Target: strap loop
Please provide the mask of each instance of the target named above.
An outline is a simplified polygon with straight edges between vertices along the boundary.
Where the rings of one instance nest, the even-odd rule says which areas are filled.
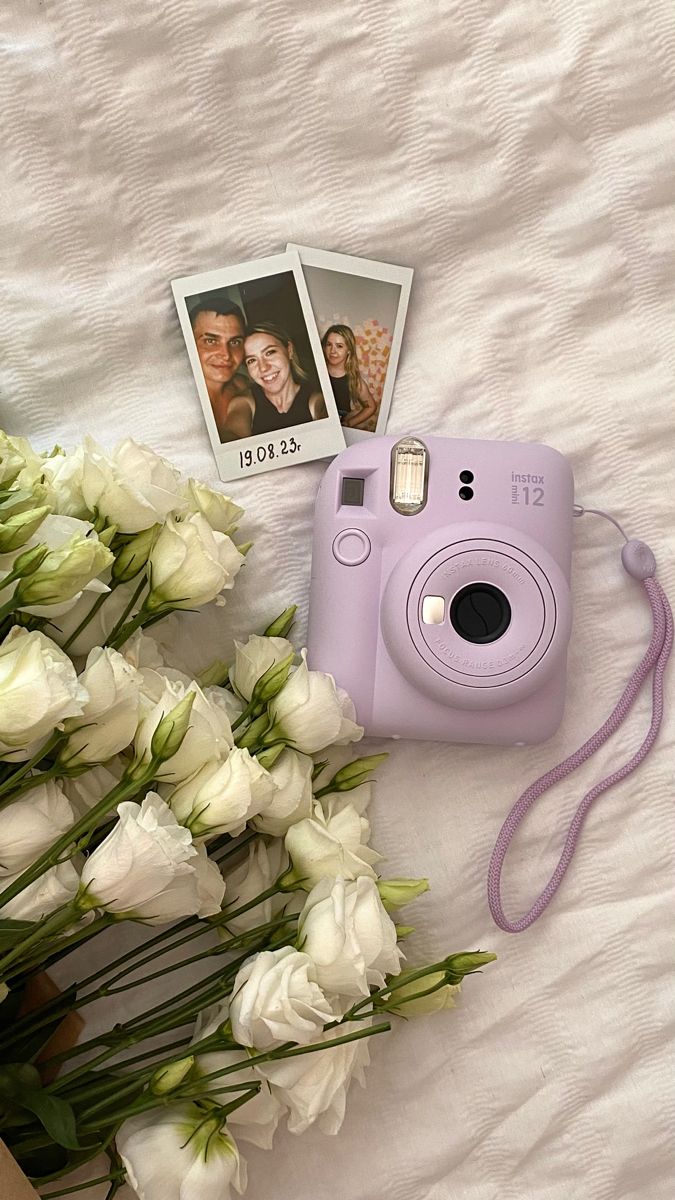
[[[560,885],[574,854],[586,814],[597,797],[633,772],[646,757],[656,740],[663,718],[663,678],[673,645],[673,615],[667,596],[653,574],[655,562],[652,552],[645,544],[627,540],[622,556],[626,571],[641,581],[651,607],[653,630],[648,649],[629,681],[618,703],[605,723],[582,747],[533,783],[517,800],[503,824],[493,851],[488,872],[488,902],[494,922],[505,932],[518,933],[531,926],[548,905]],[[512,922],[504,914],[501,897],[501,875],[505,857],[514,834],[532,806],[548,789],[565,778],[591,757],[620,727],[652,672],[652,711],[649,731],[636,753],[612,774],[593,787],[583,798],[572,819],[560,859],[548,883],[528,913]],[[576,513],[594,512],[607,517],[619,528],[617,521],[598,510],[585,510],[576,505]]]

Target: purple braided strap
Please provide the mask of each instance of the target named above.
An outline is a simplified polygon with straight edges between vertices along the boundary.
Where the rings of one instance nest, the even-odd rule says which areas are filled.
[[[534,923],[548,905],[561,883],[574,854],[585,817],[597,797],[633,772],[648,754],[657,737],[663,717],[663,680],[666,667],[673,645],[673,617],[668,599],[656,579],[649,577],[642,580],[652,611],[653,631],[648,649],[629,681],[618,703],[604,725],[578,750],[531,785],[514,804],[501,829],[493,851],[488,872],[488,901],[493,920],[503,931],[514,933],[521,932]],[[512,838],[526,814],[540,796],[591,757],[617,730],[625,719],[649,676],[653,671],[651,727],[640,747],[630,760],[590,790],[584,797],[573,816],[559,861],[548,883],[529,911],[519,919],[511,922],[505,915],[501,899],[501,876],[504,860]]]

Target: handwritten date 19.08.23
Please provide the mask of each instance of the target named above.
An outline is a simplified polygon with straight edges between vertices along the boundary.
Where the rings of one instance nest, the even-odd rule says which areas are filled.
[[[240,451],[240,464],[241,468],[253,466],[254,462],[261,463],[274,460],[276,458],[297,453],[301,450],[301,444],[292,436],[291,436],[276,443],[261,444],[253,450],[249,449]]]

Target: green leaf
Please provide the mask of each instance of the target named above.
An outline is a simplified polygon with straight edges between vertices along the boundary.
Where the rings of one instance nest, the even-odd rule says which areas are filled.
[[[48,1134],[60,1145],[68,1149],[79,1149],[80,1145],[77,1136],[75,1117],[72,1107],[64,1100],[45,1091],[42,1087],[38,1070],[29,1063],[14,1063],[0,1067],[0,1101],[28,1110],[36,1116]]]
[[[68,1149],[80,1149],[80,1144],[77,1135],[75,1116],[71,1105],[61,1098],[50,1094],[41,1089],[25,1089],[22,1093],[22,1103],[37,1116],[48,1134],[60,1145]]]

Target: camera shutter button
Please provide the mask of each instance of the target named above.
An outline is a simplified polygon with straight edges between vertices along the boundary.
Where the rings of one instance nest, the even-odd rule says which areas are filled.
[[[371,551],[371,542],[367,535],[361,530],[354,528],[348,528],[339,532],[333,542],[333,554],[337,561],[346,566],[356,566],[362,564],[368,557]]]

